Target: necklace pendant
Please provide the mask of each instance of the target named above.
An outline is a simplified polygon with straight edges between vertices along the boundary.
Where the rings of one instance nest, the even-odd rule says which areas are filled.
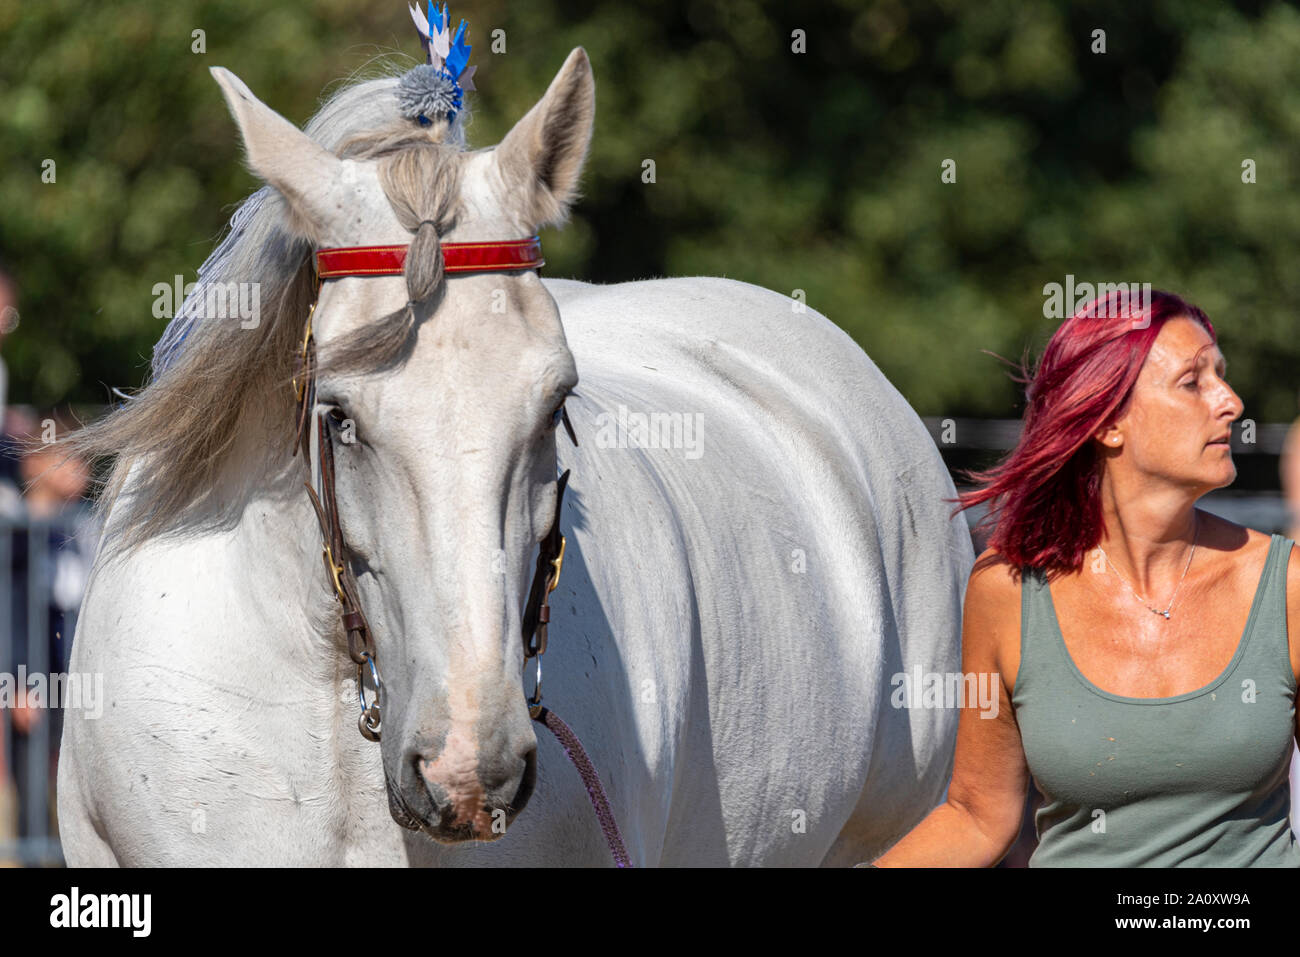
[[[1170,612],[1166,610],[1167,611],[1161,611],[1157,610],[1157,614],[1163,615],[1166,620],[1170,620]]]

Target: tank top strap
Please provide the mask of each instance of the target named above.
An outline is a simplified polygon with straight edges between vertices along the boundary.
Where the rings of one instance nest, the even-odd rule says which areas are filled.
[[[1045,643],[1053,639],[1054,613],[1043,593],[1046,586],[1043,570],[1027,565],[1021,567],[1021,606],[1020,659],[1012,695],[1013,703],[1021,699],[1036,683],[1036,679],[1051,662],[1050,656],[1043,653],[1046,649]]]
[[[1289,685],[1294,685],[1294,674],[1291,670],[1287,626],[1287,602],[1286,577],[1293,541],[1279,534],[1273,534],[1264,568],[1258,584],[1257,600],[1251,611],[1247,627],[1249,632],[1245,655],[1254,659],[1258,666],[1269,669],[1281,666],[1285,668]]]
[[[1291,539],[1279,534],[1273,534],[1264,573],[1266,589],[1269,593],[1270,597],[1285,616],[1286,600],[1286,578],[1291,549],[1295,543]]]

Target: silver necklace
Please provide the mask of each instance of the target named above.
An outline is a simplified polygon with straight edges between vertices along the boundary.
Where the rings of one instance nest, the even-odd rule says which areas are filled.
[[[1193,545],[1186,565],[1168,607],[1163,611],[1151,605],[1146,599],[1139,595],[1113,565],[1103,549],[1098,546],[1108,565],[1128,588],[1132,594],[1150,610],[1155,613],[1163,616],[1166,620],[1170,620],[1170,613],[1193,557],[1199,535],[1199,514],[1195,518],[1195,529]]]

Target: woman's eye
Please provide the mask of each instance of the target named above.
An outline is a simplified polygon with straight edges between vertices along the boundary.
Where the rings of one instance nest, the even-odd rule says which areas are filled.
[[[1197,389],[1197,380],[1192,380],[1189,382],[1184,384],[1183,388],[1188,388]]]

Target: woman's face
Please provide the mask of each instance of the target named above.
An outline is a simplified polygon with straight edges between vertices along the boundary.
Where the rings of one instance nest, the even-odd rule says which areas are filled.
[[[1195,489],[1201,493],[1232,484],[1237,473],[1228,442],[1232,422],[1241,416],[1245,406],[1226,380],[1226,361],[1202,324],[1187,317],[1168,320],[1159,333],[1139,375],[1129,409],[1113,426],[1097,434],[1105,453],[1111,455],[1107,468],[1123,467],[1137,478],[1154,479]]]

